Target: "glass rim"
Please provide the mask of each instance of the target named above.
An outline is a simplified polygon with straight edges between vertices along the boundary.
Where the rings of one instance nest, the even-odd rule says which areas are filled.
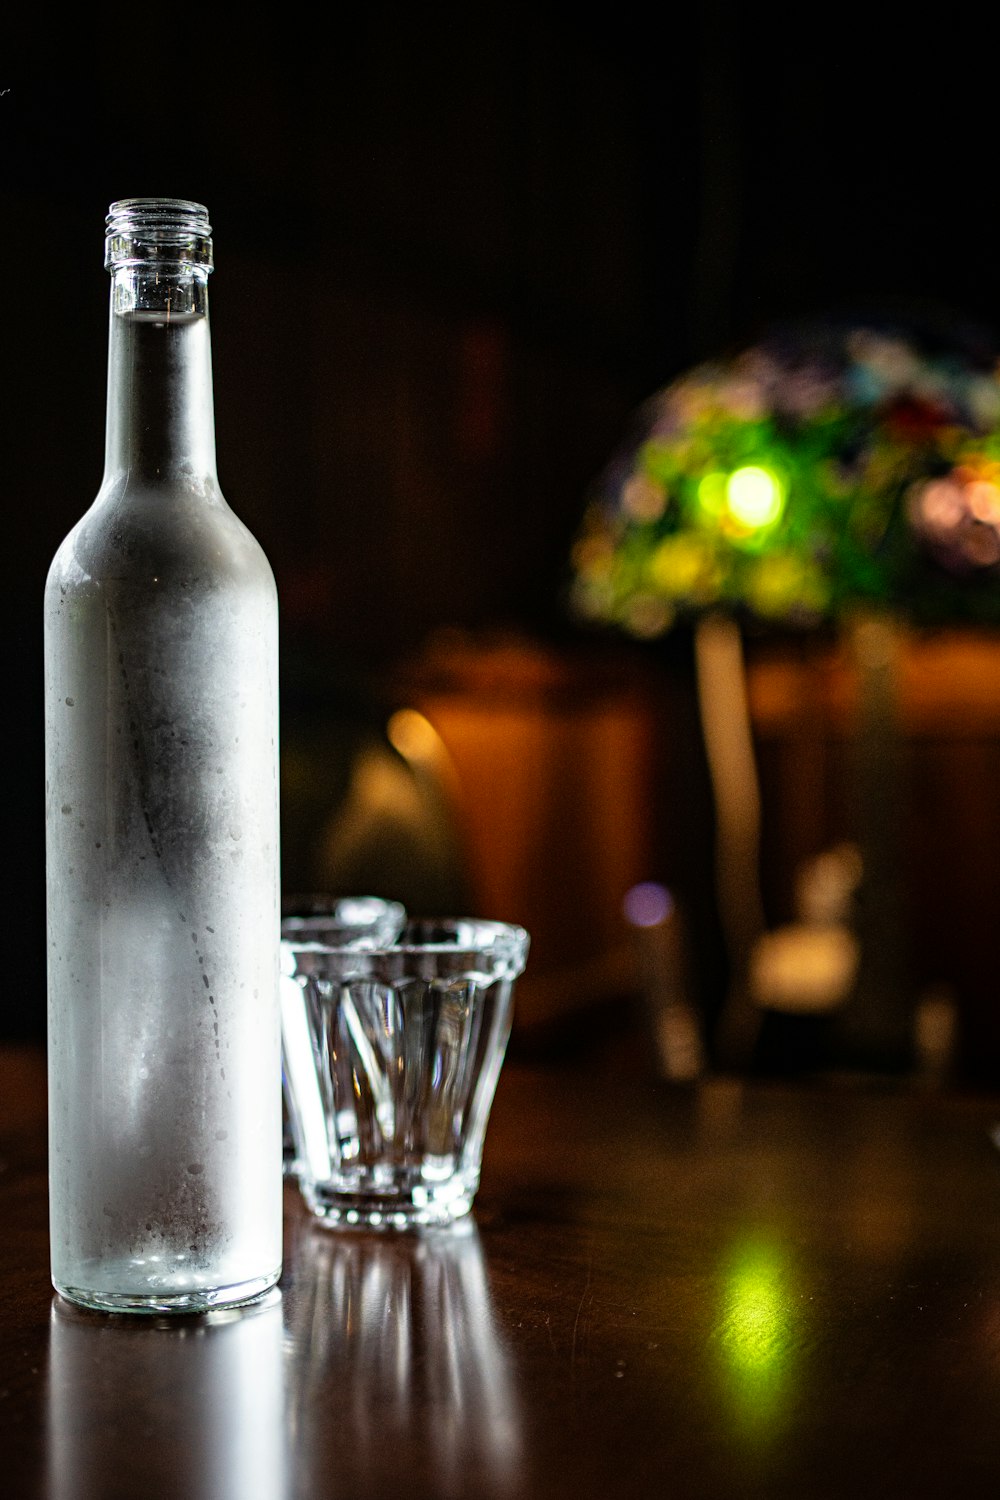
[[[308,942],[300,943],[282,934],[282,944],[291,950],[355,960],[362,954],[366,959],[417,954],[488,954],[499,946],[522,963],[526,960],[530,939],[527,930],[518,924],[472,917],[408,918],[398,938],[392,942],[346,940],[341,943]],[[452,929],[452,936],[415,941],[407,940],[411,928]]]
[[[395,920],[402,926],[408,918],[402,902],[391,899],[367,895],[333,898],[319,894],[296,894],[282,899],[280,920],[282,937],[289,938],[294,932],[295,923],[304,926],[319,926],[337,924],[363,929],[369,922]]]

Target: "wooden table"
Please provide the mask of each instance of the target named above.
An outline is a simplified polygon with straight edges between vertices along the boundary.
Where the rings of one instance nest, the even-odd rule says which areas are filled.
[[[52,1296],[47,1277],[42,1059],[10,1050],[0,1054],[0,1492],[11,1499],[256,1500],[385,1497],[602,1497],[995,1497],[1000,1489],[1000,1155],[990,1138],[1000,1099],[714,1082],[688,1093],[634,1081],[624,1073],[507,1067],[496,1100],[477,1215],[465,1234],[414,1238],[332,1233],[309,1225],[293,1189],[287,1191],[287,1259],[280,1295],[250,1311],[158,1323],[77,1313]]]

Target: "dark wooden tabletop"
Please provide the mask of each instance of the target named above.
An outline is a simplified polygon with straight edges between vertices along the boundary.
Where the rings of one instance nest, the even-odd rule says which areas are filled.
[[[251,1310],[168,1322],[77,1313],[52,1295],[47,1276],[43,1060],[34,1052],[0,1052],[0,1496],[65,1500],[237,1500],[479,1497],[842,1497],[996,1496],[1000,1489],[1000,1154],[990,1138],[1000,1099],[715,1081],[687,1093],[624,1074],[507,1066],[497,1096],[476,1216],[463,1233],[391,1238],[314,1228],[288,1188],[286,1266],[279,1295]]]

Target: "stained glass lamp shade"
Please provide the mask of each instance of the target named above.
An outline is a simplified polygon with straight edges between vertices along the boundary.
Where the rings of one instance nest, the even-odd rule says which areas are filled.
[[[712,609],[787,626],[812,626],[856,602],[884,608],[921,622],[1000,621],[1000,380],[989,358],[887,324],[829,324],[782,332],[728,359],[699,366],[656,395],[639,414],[637,431],[597,484],[573,552],[572,604],[577,616],[646,638],[662,635],[677,621]]]

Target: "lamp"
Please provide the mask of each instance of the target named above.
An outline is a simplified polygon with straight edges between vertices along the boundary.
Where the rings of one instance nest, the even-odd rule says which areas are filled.
[[[758,883],[759,799],[746,704],[741,625],[806,630],[834,621],[857,641],[861,713],[857,749],[860,805],[878,809],[861,839],[869,888],[885,874],[893,718],[892,632],[900,620],[924,624],[1000,622],[1000,384],[991,352],[956,328],[884,319],[833,319],[783,330],[730,357],[698,366],[655,395],[639,413],[635,431],[597,483],[572,552],[571,606],[578,619],[653,640],[685,621],[693,625],[700,709],[717,813],[716,869],[719,904],[735,978],[719,1037],[722,1052],[745,1056],[754,1019],[745,1002],[749,956],[763,926]],[[885,973],[878,1007],[859,985],[851,1023],[860,1052],[883,1058],[900,1053],[903,1018]]]

